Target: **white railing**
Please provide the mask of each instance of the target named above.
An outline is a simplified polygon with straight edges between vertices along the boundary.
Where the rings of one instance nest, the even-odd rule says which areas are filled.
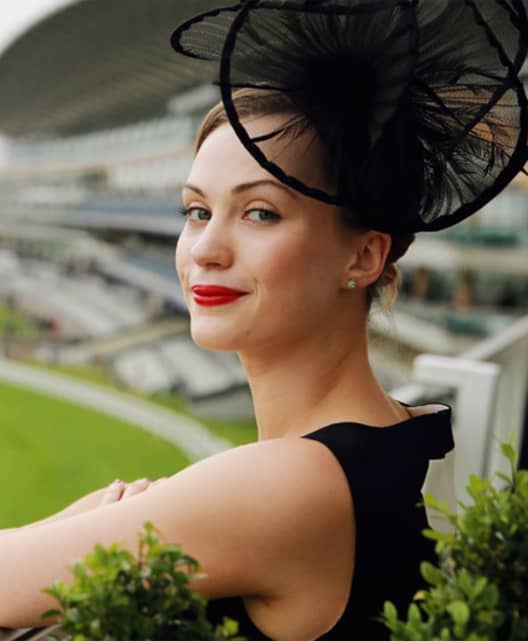
[[[454,509],[454,499],[469,502],[465,489],[471,473],[490,479],[494,478],[497,471],[508,473],[508,463],[501,453],[500,442],[506,442],[513,434],[513,445],[520,454],[525,429],[528,388],[528,317],[523,317],[502,333],[489,338],[457,357],[449,357],[424,354],[415,359],[411,384],[393,391],[393,396],[410,404],[421,404],[434,398],[447,400],[453,405],[456,454],[449,462],[454,473],[454,497],[449,495],[447,476],[450,466],[430,470],[424,491],[448,501]]]

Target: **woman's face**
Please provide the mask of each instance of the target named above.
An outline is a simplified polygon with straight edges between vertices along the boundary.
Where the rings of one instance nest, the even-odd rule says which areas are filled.
[[[344,233],[336,208],[305,196],[285,186],[260,166],[245,149],[227,123],[217,129],[206,139],[195,158],[183,195],[187,219],[176,248],[176,265],[190,313],[192,337],[197,344],[209,349],[243,352],[254,349],[273,349],[318,336],[324,339],[332,329],[333,319],[343,312],[344,299],[352,295],[342,288],[353,251],[355,234]],[[280,149],[280,164],[289,173],[300,176],[310,184],[326,187],[321,168],[322,149],[309,133],[285,146],[272,140],[261,144],[264,151],[272,156]],[[265,116],[245,124],[251,136],[262,135],[284,121],[284,116]],[[240,297],[215,295],[215,291],[199,286],[219,286],[243,292]]]

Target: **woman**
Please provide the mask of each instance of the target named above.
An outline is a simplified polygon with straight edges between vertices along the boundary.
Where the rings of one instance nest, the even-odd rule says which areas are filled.
[[[362,228],[350,223],[350,212],[298,193],[275,179],[252,158],[229,125],[222,105],[218,105],[207,117],[198,135],[196,157],[183,193],[187,222],[178,242],[177,265],[191,313],[193,340],[204,348],[237,351],[248,375],[257,419],[259,443],[287,441],[283,459],[270,452],[265,485],[272,483],[285,498],[283,514],[270,495],[267,518],[284,556],[270,559],[264,578],[270,582],[267,593],[244,599],[244,609],[239,598],[210,601],[209,616],[216,620],[226,613],[240,621],[248,638],[349,639],[385,638],[384,627],[372,621],[389,597],[404,608],[421,585],[418,562],[434,558],[432,547],[420,533],[427,525],[423,509],[416,508],[430,458],[441,458],[453,447],[449,408],[442,405],[407,408],[383,392],[370,367],[367,345],[368,310],[386,289],[394,288],[397,274],[394,262],[413,240],[413,234],[391,235]],[[296,112],[285,95],[248,89],[235,93],[234,102],[252,138],[282,127]],[[324,146],[308,131],[291,141],[281,153],[281,166],[305,180],[329,189]],[[260,146],[273,157],[277,144],[272,138]],[[387,526],[394,529],[389,541]],[[299,513],[298,501],[306,506]]]
[[[401,253],[412,237],[397,238],[394,248],[390,235],[352,228],[336,206],[325,205],[285,187],[266,173],[241,145],[218,106],[206,119],[198,137],[197,155],[183,192],[187,222],[176,247],[178,272],[190,307],[192,336],[201,347],[238,352],[248,373],[258,425],[258,443],[236,448],[191,466],[160,485],[135,497],[32,530],[24,530],[1,550],[2,562],[16,568],[29,548],[40,551],[32,558],[32,575],[19,601],[9,596],[9,612],[1,612],[0,623],[9,626],[36,625],[48,601],[33,588],[67,575],[63,570],[71,558],[87,551],[95,540],[120,540],[134,550],[135,533],[148,516],[159,527],[167,540],[182,543],[183,548],[199,560],[210,577],[193,585],[205,598],[244,596],[246,611],[236,611],[237,600],[210,601],[209,615],[214,619],[229,611],[242,623],[246,615],[269,638],[317,639],[341,618],[357,568],[367,564],[368,582],[359,585],[358,597],[363,599],[376,572],[385,589],[382,595],[405,604],[420,585],[416,563],[431,555],[420,530],[427,526],[422,510],[416,509],[427,466],[427,455],[442,457],[451,448],[450,410],[444,407],[406,408],[384,393],[372,373],[367,354],[367,316],[371,297],[377,297],[380,284],[392,285],[396,276],[390,253]],[[269,125],[281,124],[287,103],[281,95],[262,100],[258,93],[240,93],[256,136]],[[356,524],[349,484],[356,473],[355,485],[367,481],[362,457],[377,455],[369,462],[368,485],[360,489],[365,531],[358,534],[371,543],[363,549],[368,558],[354,559]],[[320,157],[324,150],[313,142],[308,156],[303,156],[305,176],[322,181]],[[372,539],[386,536],[386,526],[394,527],[396,534],[382,545],[392,554],[401,539],[398,555],[385,566],[386,553]],[[298,158],[306,143],[301,136],[288,147],[291,169],[299,168]],[[358,613],[365,616],[363,605],[351,614],[361,638],[365,638]],[[346,457],[341,466],[328,448],[334,439],[338,457]],[[398,593],[387,590],[387,583],[398,580]],[[427,452],[419,435],[427,429]],[[390,497],[387,488],[388,475],[395,491]],[[376,506],[369,514],[369,491]],[[257,639],[252,628],[241,631]],[[408,496],[398,495],[406,483]],[[39,560],[44,547],[46,561]],[[265,144],[272,152],[273,140]]]
[[[190,586],[209,600],[208,613],[213,621],[226,614],[241,622],[240,633],[251,639],[347,640],[389,638],[388,631],[376,620],[386,599],[404,609],[421,585],[419,562],[434,557],[433,544],[421,535],[428,522],[423,506],[417,506],[430,459],[442,459],[453,447],[450,408],[442,404],[409,408],[381,390],[368,359],[367,325],[370,306],[397,281],[396,260],[404,254],[416,231],[448,226],[477,210],[512,179],[527,158],[525,97],[515,78],[522,58],[496,46],[484,17],[513,32],[524,15],[518,6],[482,17],[477,37],[468,28],[474,13],[466,2],[434,3],[371,2],[368,6],[349,1],[330,18],[331,2],[260,3],[250,0],[185,24],[175,33],[173,44],[190,55],[222,59],[220,82],[224,101],[209,113],[198,135],[195,160],[183,191],[185,226],[177,245],[176,264],[190,312],[193,339],[205,349],[237,351],[248,374],[258,426],[258,441],[207,458],[137,495],[0,538],[0,627],[42,625],[40,614],[54,604],[39,591],[57,578],[70,579],[66,566],[92,549],[95,542],[118,542],[135,550],[137,532],[151,519],[167,542],[178,543],[201,564],[208,577],[193,580]],[[463,88],[425,92],[422,70],[439,77],[430,66],[431,48],[440,26],[452,36],[456,51],[461,31],[475,56],[487,45],[497,55],[484,59],[482,75],[471,56],[462,70],[485,87],[478,93]],[[349,93],[337,81],[351,64],[362,89]],[[365,72],[359,60],[376,60],[377,80]],[[453,75],[453,51],[439,47]],[[475,170],[460,176],[457,170],[470,164]],[[338,56],[328,52],[329,42],[336,44]],[[508,126],[502,124],[508,107]]]

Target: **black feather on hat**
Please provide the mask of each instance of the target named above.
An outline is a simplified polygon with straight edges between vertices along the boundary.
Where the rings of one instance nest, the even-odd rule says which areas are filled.
[[[277,179],[307,196],[352,209],[366,227],[389,233],[432,231],[452,226],[477,211],[504,189],[528,161],[528,101],[519,74],[528,49],[528,20],[521,0],[246,0],[195,16],[178,27],[170,40],[176,51],[192,57],[220,61],[219,82],[228,119],[243,144],[256,160]],[[267,158],[258,143],[271,138],[282,139],[283,129],[252,139],[241,121],[233,100],[233,92],[241,86],[286,93],[307,124],[316,131],[330,153],[336,188],[331,194],[286,173],[275,159]]]

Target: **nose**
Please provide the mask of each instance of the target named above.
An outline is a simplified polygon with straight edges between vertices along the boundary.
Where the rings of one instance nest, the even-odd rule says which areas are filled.
[[[191,249],[191,257],[197,264],[204,268],[218,267],[225,268],[230,266],[233,260],[233,250],[232,241],[226,223],[221,220],[219,216],[213,216],[203,228],[195,239]]]

